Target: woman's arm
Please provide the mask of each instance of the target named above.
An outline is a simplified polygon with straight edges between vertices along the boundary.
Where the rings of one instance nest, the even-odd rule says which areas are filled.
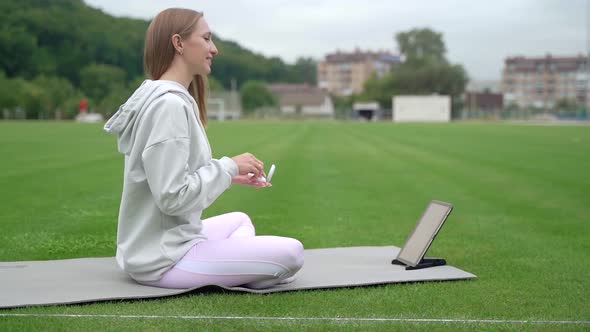
[[[170,96],[164,97],[154,103],[153,118],[149,122],[152,127],[145,147],[142,154],[142,161],[150,190],[156,203],[163,213],[170,215],[180,215],[196,210],[202,210],[209,206],[231,185],[232,177],[238,175],[238,165],[230,158],[212,159],[205,165],[201,167],[195,172],[188,172],[188,162],[190,153],[209,153],[204,149],[207,145],[202,142],[191,145],[190,141],[187,114],[184,109],[185,104],[179,97]]]

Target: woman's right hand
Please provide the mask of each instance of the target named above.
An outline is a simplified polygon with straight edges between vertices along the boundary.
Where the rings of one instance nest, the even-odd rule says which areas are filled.
[[[230,158],[237,164],[238,168],[238,174],[245,175],[249,173],[253,173],[255,178],[262,177],[260,176],[265,176],[264,171],[264,163],[256,158],[253,154],[249,153],[244,153],[237,156]]]

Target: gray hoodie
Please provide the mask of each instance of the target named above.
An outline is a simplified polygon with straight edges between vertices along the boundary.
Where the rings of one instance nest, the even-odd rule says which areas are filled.
[[[201,232],[201,212],[216,200],[231,184],[231,180],[238,172],[237,164],[230,158],[212,159],[210,146],[204,129],[197,115],[198,106],[183,86],[173,81],[156,81],[146,80],[107,122],[104,128],[107,132],[117,135],[119,152],[125,155],[123,189],[118,222],[116,259],[120,267],[137,281],[158,281],[164,272],[171,268],[194,244],[207,239]]]

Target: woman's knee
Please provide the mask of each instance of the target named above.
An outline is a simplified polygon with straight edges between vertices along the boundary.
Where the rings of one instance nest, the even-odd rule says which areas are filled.
[[[303,266],[304,260],[304,249],[303,244],[299,241],[295,239],[291,238],[283,238],[284,244],[283,243],[284,257],[283,255],[284,260],[283,264],[292,271],[298,271]]]
[[[231,218],[239,221],[240,225],[248,225],[253,226],[253,224],[250,218],[247,214],[243,212],[238,211],[236,212],[230,212],[229,215],[231,215]]]

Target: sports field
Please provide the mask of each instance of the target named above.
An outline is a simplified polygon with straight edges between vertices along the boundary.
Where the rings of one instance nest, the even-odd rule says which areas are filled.
[[[256,189],[234,186],[205,212],[205,217],[237,210],[250,214],[259,233],[296,237],[308,248],[389,245],[401,246],[429,200],[435,199],[454,203],[454,210],[427,255],[444,257],[451,264],[479,276],[471,281],[417,283],[259,295],[213,291],[153,300],[104,302],[95,304],[41,307],[0,310],[0,330],[207,330],[217,331],[240,330],[483,330],[590,330],[590,126],[539,126],[477,123],[413,124],[326,122],[211,122],[208,132],[215,157],[252,152],[268,165],[277,164],[272,188]],[[101,125],[43,122],[0,122],[0,261],[40,260],[114,255],[118,206],[121,192],[123,158],[116,150],[115,138],[103,132]]]

